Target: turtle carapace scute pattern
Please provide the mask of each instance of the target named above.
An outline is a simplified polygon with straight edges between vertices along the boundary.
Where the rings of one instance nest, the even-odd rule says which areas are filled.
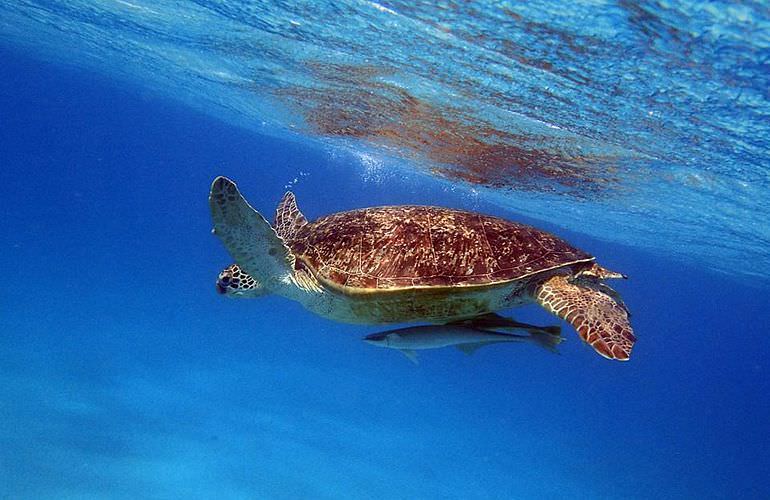
[[[454,209],[424,206],[390,206],[369,208],[333,214],[301,227],[288,243],[295,255],[323,277],[341,287],[385,290],[409,287],[456,287],[487,284],[520,279],[530,275],[569,264],[593,261],[592,256],[543,231],[500,218]]]

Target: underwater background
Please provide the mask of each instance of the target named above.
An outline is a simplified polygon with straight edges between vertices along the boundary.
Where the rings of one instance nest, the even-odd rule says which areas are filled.
[[[765,2],[419,2],[77,1],[11,0],[0,5],[0,314],[0,498],[770,498],[770,364],[770,9]],[[213,282],[231,259],[211,231],[207,200],[209,184],[217,174],[233,178],[254,207],[269,218],[283,193],[291,188],[308,219],[363,206],[409,203],[457,207],[515,219],[553,232],[631,278],[615,285],[630,309],[638,343],[626,364],[600,358],[565,324],[558,356],[524,343],[486,347],[469,357],[451,348],[421,352],[417,367],[395,351],[367,345],[360,338],[381,328],[333,323],[277,296],[238,301],[217,296]],[[537,324],[560,324],[538,306],[504,313]]]

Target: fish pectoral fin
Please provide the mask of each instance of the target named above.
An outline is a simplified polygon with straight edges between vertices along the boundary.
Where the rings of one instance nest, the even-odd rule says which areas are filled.
[[[405,349],[399,349],[400,352],[416,365],[418,365],[419,361],[415,350]]]
[[[478,343],[468,343],[456,344],[455,347],[459,350],[467,355],[472,355],[475,351],[484,346],[490,344],[490,342],[480,342]]]

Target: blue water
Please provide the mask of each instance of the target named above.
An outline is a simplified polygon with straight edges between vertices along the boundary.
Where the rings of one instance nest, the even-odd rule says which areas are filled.
[[[768,299],[770,288],[768,30],[770,14],[762,3],[575,5],[571,16],[561,15],[556,4],[477,9],[357,2],[295,6],[230,2],[19,2],[0,5],[0,319],[0,498],[767,498],[770,494],[770,409]],[[566,324],[559,357],[530,345],[493,345],[468,356],[450,348],[422,353],[418,367],[396,352],[367,345],[359,339],[378,328],[335,324],[277,296],[250,301],[227,300],[214,292],[214,279],[231,258],[212,234],[206,198],[210,181],[220,173],[236,180],[255,208],[269,215],[285,189],[292,188],[309,219],[353,207],[403,203],[438,204],[505,216],[555,232],[631,278],[617,285],[631,311],[638,342],[628,364],[598,357]],[[469,145],[488,140],[492,125],[507,146],[465,148],[435,132],[443,126]],[[541,325],[557,322],[537,306],[506,313]],[[335,108],[326,95],[350,108]]]

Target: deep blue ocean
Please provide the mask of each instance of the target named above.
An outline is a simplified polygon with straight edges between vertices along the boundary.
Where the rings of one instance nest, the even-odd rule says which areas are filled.
[[[499,498],[770,498],[770,93],[770,11],[764,3],[578,2],[567,7],[557,2],[474,6],[458,3],[341,2],[297,3],[11,1],[0,7],[0,338],[0,499],[116,498]],[[341,324],[319,318],[288,299],[229,300],[216,293],[214,282],[231,258],[211,230],[207,189],[218,174],[233,178],[254,206],[269,218],[285,190],[292,189],[308,219],[351,208],[408,203],[457,207],[519,220],[553,232],[631,278],[618,284],[639,340],[628,363],[602,359],[571,328],[535,305],[504,313],[521,321],[564,326],[558,356],[524,343],[489,346],[470,356],[450,348],[423,351],[416,366],[397,352],[360,341],[379,327]]]

